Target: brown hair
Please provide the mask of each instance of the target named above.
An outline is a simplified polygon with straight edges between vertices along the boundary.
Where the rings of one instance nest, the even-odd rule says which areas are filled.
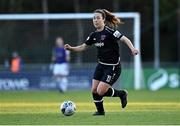
[[[96,13],[101,13],[103,18],[104,20],[105,18],[105,22],[107,26],[112,27],[116,27],[120,24],[123,24],[123,22],[121,22],[121,20],[110,12],[108,10],[104,9],[97,9],[93,12]]]

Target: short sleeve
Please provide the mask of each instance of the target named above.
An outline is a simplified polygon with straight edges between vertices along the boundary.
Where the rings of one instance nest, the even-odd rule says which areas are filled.
[[[113,36],[116,40],[120,40],[123,35],[117,30],[116,29],[113,33]]]
[[[93,43],[93,33],[91,33],[87,38],[85,42],[83,42],[87,45],[92,45]]]

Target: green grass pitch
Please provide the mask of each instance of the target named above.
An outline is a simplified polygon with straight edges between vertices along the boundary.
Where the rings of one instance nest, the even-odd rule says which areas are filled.
[[[63,125],[135,125],[173,125],[180,124],[180,89],[174,90],[162,90],[155,92],[145,90],[141,91],[136,91],[130,90],[128,97],[128,105],[124,110],[120,106],[120,100],[117,98],[104,98],[104,105],[106,112],[106,116],[95,117],[91,115],[95,110],[93,102],[90,91],[69,91],[66,93],[62,94],[57,91],[0,91],[0,125]],[[76,113],[72,116],[66,116],[62,115],[59,109],[60,104],[66,100],[71,100],[76,103],[77,109]]]

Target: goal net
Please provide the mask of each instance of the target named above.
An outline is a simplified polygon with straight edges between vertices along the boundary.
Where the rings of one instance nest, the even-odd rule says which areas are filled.
[[[40,63],[44,63],[48,64],[50,62],[52,49],[54,45],[55,38],[58,36],[62,36],[66,43],[73,45],[77,45],[82,43],[87,37],[91,32],[95,30],[92,24],[92,13],[65,13],[63,14],[1,14],[0,17],[0,56],[2,59],[6,59],[6,57],[10,57],[11,52],[16,50],[20,53],[27,65],[29,63],[35,65]],[[141,54],[134,57],[132,56],[130,51],[125,44],[120,43],[120,52],[122,67],[122,73],[120,78],[117,82],[116,86],[120,86],[122,88],[127,88],[142,89],[142,77],[141,58]],[[140,50],[140,17],[139,13],[113,13],[118,17],[125,23],[117,28],[131,40],[136,48]],[[86,51],[82,53],[71,53],[71,67],[79,69],[87,68],[91,71],[93,71],[97,60],[96,55],[95,47],[91,47]]]

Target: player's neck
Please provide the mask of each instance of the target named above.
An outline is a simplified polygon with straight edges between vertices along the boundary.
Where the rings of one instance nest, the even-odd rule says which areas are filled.
[[[98,32],[103,31],[105,26],[104,26],[97,28],[97,30]]]

